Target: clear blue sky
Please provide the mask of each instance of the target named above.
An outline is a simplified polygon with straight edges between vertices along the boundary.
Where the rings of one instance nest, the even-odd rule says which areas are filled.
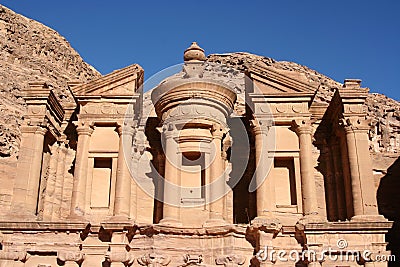
[[[295,0],[267,1],[157,1],[132,1],[74,0],[64,1],[0,0],[0,3],[26,16],[39,21],[61,33],[81,55],[85,60],[104,74],[134,63],[140,64],[144,69],[147,78],[166,67],[182,62],[182,53],[195,40],[205,49],[207,54],[244,51],[283,60],[293,61],[314,69],[340,82],[347,78],[359,78],[363,80],[363,85],[371,88],[371,91],[383,93],[400,101],[400,89],[398,83],[400,75],[400,1],[301,1]]]

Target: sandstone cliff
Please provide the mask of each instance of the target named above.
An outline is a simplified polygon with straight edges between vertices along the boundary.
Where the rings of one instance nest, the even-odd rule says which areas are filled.
[[[387,169],[397,158],[400,151],[400,103],[381,94],[370,93],[366,101],[365,106],[370,122],[371,129],[370,132],[370,150],[373,157],[374,171],[379,175],[385,174]],[[331,99],[334,93],[335,89],[342,86],[342,84],[333,80],[332,79],[309,68],[293,62],[281,61],[277,61],[271,58],[245,53],[230,53],[228,54],[214,54],[208,56],[208,61],[222,64],[244,71],[253,65],[258,64],[269,66],[282,70],[291,71],[303,74],[310,82],[320,84],[319,90],[316,96],[316,101],[328,103]]]
[[[0,159],[13,158],[17,155],[19,143],[19,128],[25,108],[23,100],[20,96],[21,89],[27,87],[29,81],[38,80],[50,82],[55,88],[61,101],[68,101],[68,96],[65,92],[67,81],[74,80],[87,81],[102,76],[93,67],[86,63],[64,38],[55,31],[38,22],[18,14],[5,7],[0,5],[0,96],[1,100],[0,105]],[[400,146],[400,106],[398,102],[383,95],[374,93],[368,96],[365,107],[371,122],[370,139],[370,149],[373,159],[375,172],[379,177],[385,174],[388,167],[397,159]],[[307,67],[292,62],[282,61],[277,61],[271,58],[246,53],[210,54],[207,60],[210,62],[221,63],[238,70],[243,71],[255,64],[262,64],[282,70],[292,71],[303,75],[311,82],[320,84],[316,100],[322,102],[329,102],[336,88],[341,86],[341,84]]]
[[[15,156],[18,150],[19,142],[19,127],[25,107],[24,102],[20,95],[22,89],[28,86],[28,82],[34,80],[39,80],[48,82],[54,86],[57,92],[57,96],[64,101],[68,101],[68,96],[65,92],[67,81],[74,80],[85,82],[97,77],[102,76],[94,68],[85,62],[80,56],[71,46],[65,38],[52,29],[38,22],[20,15],[5,7],[0,5],[0,119],[0,157],[4,157]]]

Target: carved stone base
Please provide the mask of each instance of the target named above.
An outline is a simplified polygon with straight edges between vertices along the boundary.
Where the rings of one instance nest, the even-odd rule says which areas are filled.
[[[388,221],[384,216],[380,215],[355,215],[357,216],[353,216],[350,221],[355,222],[384,222]]]
[[[182,226],[182,222],[178,221],[177,219],[169,218],[162,218],[164,219],[160,220],[159,224],[165,226],[180,227]]]
[[[224,226],[229,225],[229,223],[225,221],[225,220],[221,218],[222,219],[208,219],[203,225],[203,227],[207,227]]]
[[[299,223],[303,224],[314,223],[322,223],[327,222],[327,219],[325,217],[318,215],[313,214],[309,214],[302,217],[299,221]]]
[[[265,226],[268,228],[274,228],[280,227],[281,224],[279,219],[275,217],[269,216],[260,216],[255,218],[251,221],[251,225],[255,227],[260,227]]]
[[[135,220],[132,219],[127,216],[121,215],[117,215],[119,216],[113,216],[108,219],[109,223],[110,222],[127,223],[134,224]]]

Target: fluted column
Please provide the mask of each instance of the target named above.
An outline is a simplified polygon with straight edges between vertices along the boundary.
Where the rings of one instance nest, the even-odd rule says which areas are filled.
[[[373,183],[372,165],[369,153],[367,127],[353,125],[361,122],[357,121],[352,122],[348,119],[344,124],[345,131],[351,180],[352,195],[354,216],[353,219],[358,217],[367,215],[378,216],[378,212],[376,198],[376,194]]]
[[[14,186],[14,190],[12,204],[12,212],[18,214],[31,216],[35,216],[37,211],[37,204],[41,173],[42,162],[44,141],[44,137],[47,131],[47,129],[40,126],[23,126],[21,129],[22,136],[21,134],[20,156],[17,167],[17,172]]]
[[[317,194],[315,182],[314,177],[313,166],[312,143],[312,127],[308,124],[303,121],[299,123],[295,122],[294,121],[293,126],[295,131],[299,138],[299,142],[300,152],[299,151],[300,161],[301,185],[302,189],[303,211],[304,216],[318,215],[318,211]]]
[[[130,205],[131,183],[131,178],[129,170],[129,164],[130,158],[126,158],[126,155],[130,155],[130,152],[132,144],[132,140],[134,132],[134,128],[127,126],[118,126],[117,129],[119,136],[119,150],[118,154],[115,196],[114,211],[114,215],[118,217],[122,217],[128,219],[130,212]]]
[[[181,199],[180,184],[180,172],[181,156],[178,152],[178,144],[175,139],[178,137],[178,132],[173,125],[169,125],[163,132],[164,138],[165,167],[165,171],[164,178],[165,176],[164,187],[164,195],[163,214],[163,218],[159,223],[168,224],[179,224],[180,218],[180,203]]]
[[[270,167],[268,156],[268,146],[267,148],[269,126],[265,125],[260,125],[258,122],[253,129],[255,136],[255,152],[256,164],[255,173],[257,185],[256,197],[257,201],[257,217],[263,217],[267,216],[271,217],[273,212],[275,211],[276,204],[275,201],[275,195],[273,183],[273,177],[269,176],[268,175]]]
[[[212,133],[213,138],[212,143],[214,153],[214,157],[210,165],[210,178],[209,180],[211,184],[210,189],[211,190],[210,195],[211,200],[210,205],[210,215],[209,219],[214,220],[223,221],[224,207],[225,184],[224,169],[224,164],[222,156],[222,140],[224,132],[219,126],[215,126]]]
[[[86,193],[87,179],[88,165],[89,147],[91,134],[93,133],[93,127],[86,123],[77,127],[78,139],[75,168],[73,189],[72,193],[71,210],[71,216],[83,216],[85,213],[85,205],[86,199],[85,197]]]

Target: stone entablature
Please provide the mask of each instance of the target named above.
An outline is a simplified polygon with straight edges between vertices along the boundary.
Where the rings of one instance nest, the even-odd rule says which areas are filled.
[[[336,246],[338,240],[346,240],[347,249],[358,252],[367,249],[374,253],[388,254],[384,237],[392,224],[378,214],[368,147],[368,128],[363,105],[369,89],[361,88],[360,80],[346,80],[342,88],[337,89],[329,105],[315,102],[318,85],[309,82],[302,76],[257,65],[247,71],[247,78],[234,74],[235,82],[217,72],[225,68],[211,67],[205,61],[204,51],[195,43],[185,51],[182,72],[165,80],[150,92],[155,112],[143,111],[143,70],[136,64],[84,84],[71,81],[68,89],[75,102],[59,103],[50,85],[36,81],[24,94],[28,107],[22,131],[20,156],[11,207],[5,207],[0,225],[0,266],[223,266],[288,266],[276,258],[261,262],[255,255],[263,248],[300,253],[312,249],[321,254],[324,248]],[[311,266],[329,266],[337,263],[306,258],[301,264]],[[357,265],[371,266],[379,264],[363,258]],[[339,262],[345,266],[357,266],[352,262]],[[243,160],[247,162],[240,171],[240,164]]]

